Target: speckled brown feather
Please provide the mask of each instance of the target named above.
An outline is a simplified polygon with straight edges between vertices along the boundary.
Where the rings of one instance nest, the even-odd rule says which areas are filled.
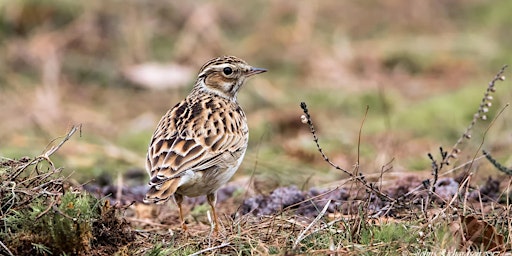
[[[219,97],[211,98],[206,94],[199,97],[188,97],[168,112],[161,120],[156,131],[153,136],[147,157],[147,168],[150,172],[151,179],[150,183],[151,187],[147,196],[148,200],[157,202],[162,200],[166,200],[175,192],[180,181],[180,177],[185,170],[201,171],[219,165],[227,165],[215,159],[227,152],[234,154],[240,151],[245,151],[248,138],[248,129],[245,115],[239,106],[233,106],[234,103]]]
[[[150,175],[150,188],[144,200],[146,202],[161,203],[166,201],[175,193],[188,196],[214,193],[225,180],[215,178],[226,170],[232,168],[237,168],[246,150],[248,139],[248,129],[246,116],[236,101],[236,93],[243,83],[246,77],[250,76],[250,65],[235,57],[222,57],[208,61],[200,70],[196,85],[189,96],[171,109],[162,117],[151,140],[147,156],[146,167]],[[203,186],[198,188],[196,184],[181,180],[192,172],[204,172],[201,176]],[[225,63],[233,64],[233,75],[229,76],[222,74],[222,68]],[[264,72],[263,68],[253,74]]]

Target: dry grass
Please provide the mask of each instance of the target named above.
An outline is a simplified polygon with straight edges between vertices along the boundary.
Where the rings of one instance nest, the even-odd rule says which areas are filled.
[[[484,3],[480,1],[351,1],[253,1],[239,6],[224,0],[213,3],[152,1],[49,1],[19,0],[0,4],[0,54],[3,58],[0,64],[0,133],[2,221],[15,210],[30,209],[29,199],[43,193],[40,216],[54,216],[69,221],[57,197],[72,191],[83,197],[82,182],[97,186],[91,195],[115,195],[101,200],[119,201],[124,207],[107,207],[104,201],[94,201],[97,208],[89,221],[91,232],[81,233],[78,245],[85,250],[70,249],[66,254],[94,253],[100,255],[157,255],[220,254],[242,255],[347,254],[405,254],[428,251],[436,252],[495,249],[510,252],[510,247],[500,246],[511,242],[510,177],[498,170],[510,170],[510,117],[507,103],[510,99],[509,81],[489,87],[479,106],[482,85],[493,71],[511,58],[510,2]],[[248,115],[251,135],[247,156],[233,183],[237,190],[230,198],[220,203],[223,229],[217,237],[211,235],[205,206],[190,203],[190,234],[181,233],[174,208],[158,208],[135,203],[146,180],[125,178],[141,169],[148,140],[160,115],[187,93],[194,78],[194,72],[206,59],[223,54],[236,55],[271,71],[264,76],[251,80],[239,97]],[[266,200],[276,188],[294,184],[304,191],[304,199],[263,216],[243,215],[240,210],[250,199]],[[21,234],[3,224],[0,236],[0,253],[5,254],[37,253],[43,256],[64,251],[33,236],[23,236],[29,247],[16,247],[8,241]],[[151,63],[174,74],[164,84],[168,89],[158,90],[132,77],[132,70]],[[115,230],[127,228],[123,218],[129,222],[134,240],[117,236],[115,246],[98,243],[89,236],[116,235]],[[68,141],[64,147],[46,147],[48,143],[78,122],[82,124],[81,134]],[[298,103],[306,101],[319,138],[314,142],[307,127],[301,123]],[[347,198],[326,198],[306,192],[313,189],[344,189]],[[480,153],[483,148],[493,163],[488,163]],[[314,209],[312,216],[301,216],[306,209]],[[319,142],[325,153],[317,154]],[[462,131],[467,122],[473,119],[468,129]],[[492,95],[492,87],[501,92]],[[331,165],[324,163],[327,155]]]

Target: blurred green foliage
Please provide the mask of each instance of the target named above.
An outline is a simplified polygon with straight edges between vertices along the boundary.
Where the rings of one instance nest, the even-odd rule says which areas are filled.
[[[77,171],[76,178],[87,179],[101,172],[116,173],[132,168],[143,168],[145,153],[149,138],[160,116],[189,92],[194,80],[194,72],[210,57],[227,54],[236,55],[257,66],[268,68],[269,72],[250,81],[240,94],[239,100],[248,114],[251,134],[247,158],[241,169],[240,175],[276,173],[282,183],[302,183],[317,169],[323,175],[315,175],[313,185],[338,177],[320,158],[305,126],[300,123],[299,103],[304,100],[310,106],[323,146],[331,156],[344,160],[340,164],[351,167],[357,159],[357,140],[366,107],[370,109],[362,130],[361,162],[378,168],[383,162],[374,162],[376,154],[386,155],[384,163],[399,155],[406,169],[430,169],[429,165],[421,166],[432,144],[452,145],[470,120],[493,73],[511,57],[509,26],[512,22],[507,11],[511,4],[506,1],[432,1],[427,4],[420,1],[324,1],[320,2],[259,0],[236,5],[226,0],[214,2],[125,1],[19,0],[0,3],[0,103],[0,155],[13,158],[34,154],[48,142],[60,135],[72,124],[83,123],[83,135],[55,160]],[[170,63],[193,70],[186,86],[156,92],[132,81],[125,75],[133,66],[154,62],[164,64]],[[417,152],[401,152],[396,148],[389,148],[383,141],[413,141],[427,139],[429,144],[415,142]],[[494,129],[490,142],[498,149],[504,142],[494,138],[505,137],[508,118],[503,116],[501,129]],[[499,87],[492,113],[510,98],[507,87]]]

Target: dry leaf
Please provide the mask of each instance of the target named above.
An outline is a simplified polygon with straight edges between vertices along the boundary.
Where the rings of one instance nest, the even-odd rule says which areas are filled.
[[[460,216],[464,238],[461,242],[461,247],[465,250],[470,247],[477,248],[488,251],[499,251],[504,250],[504,236],[498,233],[492,225],[482,220],[478,220],[475,216],[469,215],[471,216]]]

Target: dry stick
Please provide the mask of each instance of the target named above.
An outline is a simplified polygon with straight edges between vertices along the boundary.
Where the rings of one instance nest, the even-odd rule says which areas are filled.
[[[352,178],[359,182],[367,188],[367,190],[374,192],[378,196],[382,199],[395,203],[396,200],[376,189],[374,187],[367,183],[363,176],[359,175],[355,175],[345,170],[334,163],[325,155],[318,141],[318,138],[309,113],[305,102],[302,102],[300,106],[303,110],[304,114],[305,114],[302,119],[307,123],[313,136],[313,139],[316,145],[318,150],[325,161],[330,165],[336,169],[341,171],[348,175]]]
[[[283,212],[290,209],[297,207],[295,206],[300,206],[300,205],[309,201],[313,202],[314,199],[320,198],[337,190],[340,189],[340,185],[336,187],[319,194],[315,196],[309,197],[308,198],[294,204],[288,206],[282,209],[281,212]],[[316,210],[318,210],[317,208]]]
[[[62,211],[55,205],[53,205],[52,208],[54,211],[55,212],[68,219],[74,221],[72,222],[76,222],[78,218],[72,217],[68,215]]]
[[[40,218],[51,210],[56,203],[56,202],[60,200],[60,195],[57,195],[57,199],[52,201],[49,207],[46,207],[48,208],[36,216],[35,220],[37,221]]]
[[[359,171],[360,161],[360,149],[361,141],[362,129],[366,120],[368,113],[369,109],[369,105],[367,105],[366,108],[365,114],[360,126],[358,136],[357,153],[357,161],[355,171],[356,169],[356,175],[357,175]]]
[[[16,182],[12,181],[8,183],[10,184],[8,185],[13,185],[11,186],[13,187],[9,188],[12,195],[12,197],[3,205],[5,206],[11,202],[11,205],[4,210],[2,210],[0,217],[3,217],[4,212],[8,212],[14,205],[16,200],[16,192],[15,190],[16,186]]]
[[[483,134],[481,142],[472,159],[470,162],[468,169],[469,171],[469,175],[467,178],[470,182],[472,175],[471,168],[476,158],[478,153],[482,147],[485,140],[485,138],[490,129],[505,110],[509,105],[508,102],[500,111],[488,126]],[[469,194],[469,186],[465,186],[465,191],[463,209],[463,214],[465,214],[466,210],[466,206],[467,198]],[[491,83],[490,87],[492,83],[492,87],[494,83],[494,82],[498,80],[503,80],[503,79],[500,73],[495,77],[500,77],[498,78],[493,79]],[[503,71],[506,66],[501,70]]]
[[[28,166],[36,164],[40,162],[41,160],[37,158],[36,158],[32,160],[19,167],[17,167],[17,172],[16,172],[12,174],[8,177],[8,180],[15,180]]]
[[[195,256],[200,255],[206,252],[218,249],[224,247],[231,245],[230,244],[230,243],[224,243],[220,244],[220,245],[208,248],[202,250],[192,254],[189,255],[191,256]]]
[[[446,172],[440,175],[441,177],[444,176],[448,175],[448,174],[457,170],[463,168],[480,159],[486,157],[484,156],[480,156],[472,160],[470,160],[465,163],[462,164],[457,166]],[[424,185],[419,185],[417,186],[402,196],[400,197],[404,198],[412,194],[413,193],[418,191],[424,188]]]
[[[47,158],[57,151],[57,150],[61,148],[64,143],[69,140],[74,133],[79,129],[81,134],[81,124],[80,124],[76,126],[72,126],[71,130],[68,133],[64,138],[58,145],[54,146],[49,150],[42,155],[42,156]]]
[[[491,93],[495,92],[495,83],[498,81],[502,81],[506,80],[503,74],[508,65],[504,65],[495,76],[489,83],[479,106],[477,113],[474,114],[471,123],[467,127],[465,131],[459,138],[452,148],[450,152],[444,151],[440,146],[441,160],[438,166],[437,162],[429,152],[428,156],[432,162],[432,169],[434,177],[432,182],[429,186],[429,192],[426,201],[428,206],[430,201],[430,197],[433,193],[438,179],[438,175],[441,170],[445,166],[450,164],[450,159],[456,159],[458,154],[460,151],[459,147],[462,143],[464,139],[471,139],[471,131],[476,123],[478,119],[486,120],[487,116],[485,114],[488,110],[491,105],[490,101],[492,100]],[[470,169],[476,157],[476,153],[480,151],[478,150],[475,154],[472,161],[470,163]],[[484,134],[485,139],[485,135],[496,119],[495,117],[493,121]],[[499,116],[503,112],[504,108],[503,108],[498,115]],[[482,143],[479,148],[480,149],[483,143],[483,138]]]
[[[1,240],[0,243],[0,244],[3,249],[11,256],[15,256],[14,255],[5,245]]]
[[[438,218],[436,217],[445,216],[445,212],[449,209],[447,208],[451,208],[458,196],[461,192],[460,192],[463,187],[467,186],[468,183],[469,185],[469,177],[465,178],[467,179],[464,179],[459,187],[458,192],[454,194],[449,202],[446,207],[441,210],[441,211],[436,213],[430,220],[431,221],[433,221]]]
[[[466,130],[453,146],[450,153],[445,156],[442,160],[440,170],[443,165],[449,165],[449,158],[456,158],[460,150],[458,147],[464,139],[468,139],[472,137],[470,133],[478,118],[484,119],[485,115],[485,111],[488,105],[486,105],[488,101],[492,100],[492,96],[489,94],[495,91],[495,83],[498,81],[502,81],[505,79],[503,74],[508,65],[504,65],[495,76],[489,83],[487,89],[481,102],[477,113],[473,117],[472,121]],[[484,114],[482,117],[481,114]]]
[[[41,155],[30,161],[19,168],[17,172],[9,177],[12,180],[16,179],[28,166],[32,165],[37,164],[46,159],[55,170],[53,162],[49,159],[49,155],[50,156],[63,146],[64,143],[69,140],[74,133],[79,129],[81,134],[81,124],[80,124],[76,126],[72,126],[71,130],[68,133],[61,142],[57,145],[52,147]]]
[[[299,235],[292,248],[293,249],[295,249],[299,242],[303,240],[305,238],[304,236],[307,231],[317,222],[323,217],[329,206],[331,202],[331,200],[328,200],[328,201],[318,216],[302,231]]]
[[[464,168],[469,165],[473,162],[477,161],[485,157],[484,155],[478,157],[473,160],[470,160],[449,170],[448,170],[440,175],[440,177],[443,177],[462,168]]]
[[[473,178],[473,174],[474,173],[470,172],[466,179],[468,182],[466,183],[468,184],[463,187],[465,190],[464,194],[463,209],[462,216],[465,216],[466,214],[467,203],[467,199],[469,195],[469,185],[471,182],[472,176]]]

